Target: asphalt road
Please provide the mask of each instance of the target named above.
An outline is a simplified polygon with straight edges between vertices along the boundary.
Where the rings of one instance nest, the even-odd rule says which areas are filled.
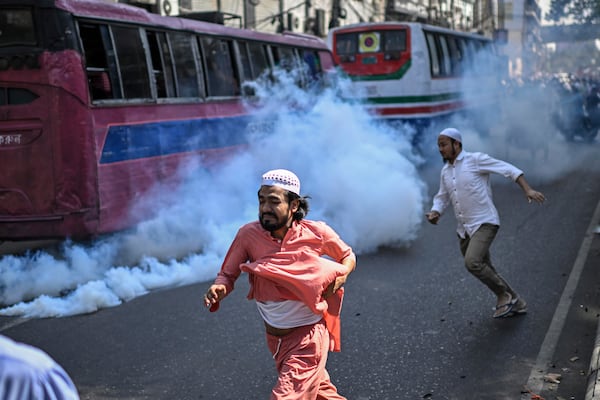
[[[600,197],[600,143],[594,143],[596,151],[588,154],[585,165],[555,180],[530,181],[549,198],[542,206],[527,203],[517,185],[502,183],[494,184],[494,195],[503,223],[491,253],[500,272],[530,303],[527,316],[498,320],[490,318],[495,300],[489,291],[465,271],[459,252],[453,216],[446,214],[438,226],[423,225],[418,238],[408,247],[380,249],[377,253],[359,256],[357,268],[347,284],[343,315],[342,352],[329,355],[328,369],[340,392],[350,400],[443,399],[519,399],[533,378],[555,370],[563,375],[561,384],[544,384],[537,392],[547,398],[584,399],[588,367],[599,315],[600,248],[596,234],[575,289],[565,305],[564,295]],[[235,292],[225,301],[218,313],[208,313],[200,303],[209,282],[154,292],[120,306],[91,314],[65,318],[24,320],[0,317],[0,333],[44,349],[70,373],[83,399],[267,399],[276,376],[255,305],[245,299],[248,284],[241,278]],[[421,170],[433,193],[437,186],[438,163]],[[567,312],[557,318],[565,321],[558,331],[549,333],[562,306]]]

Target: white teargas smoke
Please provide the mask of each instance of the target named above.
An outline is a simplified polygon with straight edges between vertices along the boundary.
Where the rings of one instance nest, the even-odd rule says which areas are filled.
[[[155,217],[142,223],[129,232],[115,234],[89,245],[64,242],[59,255],[52,255],[43,251],[20,257],[7,255],[0,259],[0,303],[7,307],[0,309],[0,315],[11,316],[46,317],[75,315],[114,306],[161,287],[184,285],[213,279],[238,228],[245,223],[257,219],[257,192],[262,173],[270,169],[285,168],[294,171],[301,180],[302,194],[310,196],[310,211],[307,218],[326,221],[359,253],[367,253],[387,245],[409,245],[418,233],[429,201],[425,184],[419,175],[419,166],[428,161],[441,165],[435,142],[440,127],[433,127],[420,136],[424,156],[417,156],[411,143],[415,131],[401,124],[392,129],[379,123],[358,104],[341,100],[338,94],[348,89],[349,82],[340,79],[337,86],[317,95],[298,90],[292,77],[280,75],[277,84],[256,84],[254,88],[260,100],[260,112],[255,116],[248,133],[251,146],[222,164],[210,170],[191,164],[181,171],[185,182],[176,190],[157,187],[138,205],[145,208],[150,204],[156,212]],[[510,126],[493,126],[485,137],[470,129],[461,129],[465,149],[486,152],[515,163],[533,179],[553,178],[567,169],[560,161],[571,157],[552,157],[564,143],[554,137],[529,136],[531,142],[524,144],[505,140]],[[544,121],[544,114],[538,110],[525,111],[524,102],[515,102],[514,108],[506,108],[503,112],[515,113],[514,123]],[[527,149],[539,150],[539,139],[550,147],[551,162],[538,162]],[[462,127],[469,121],[453,120],[448,126]],[[550,131],[531,128],[540,135],[551,135]]]

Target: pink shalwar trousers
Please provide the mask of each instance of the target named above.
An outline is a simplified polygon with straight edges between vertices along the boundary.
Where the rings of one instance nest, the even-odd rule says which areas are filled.
[[[267,334],[267,343],[275,361],[278,374],[278,380],[271,393],[270,400],[346,400],[346,398],[338,394],[335,386],[331,383],[329,375],[325,368],[330,344],[329,335],[325,323],[322,321],[313,325],[300,327],[288,334],[280,337]]]

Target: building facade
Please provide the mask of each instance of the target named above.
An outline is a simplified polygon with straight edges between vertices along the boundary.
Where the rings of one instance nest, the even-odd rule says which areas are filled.
[[[498,49],[505,62],[506,74],[514,78],[534,76],[539,70],[541,56],[544,50],[540,34],[541,10],[536,0],[240,0],[114,0],[124,3],[133,4],[164,15],[177,15],[191,17],[232,26],[274,33],[285,30],[325,37],[330,28],[359,22],[408,21],[423,22],[469,32],[476,32],[497,39]]]
[[[543,52],[545,51],[541,36],[541,24],[542,16],[541,9],[536,0],[500,0],[499,9],[499,27],[503,35],[503,40],[498,41],[498,48],[507,60],[508,74],[512,77],[529,77],[534,76],[540,71]]]

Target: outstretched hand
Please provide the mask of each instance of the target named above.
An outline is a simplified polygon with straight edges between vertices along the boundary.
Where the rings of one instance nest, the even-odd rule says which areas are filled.
[[[521,187],[527,198],[529,203],[535,201],[540,204],[541,204],[546,200],[544,195],[542,193],[532,189],[528,182],[526,180],[523,173],[517,178],[516,183]]]
[[[225,285],[213,284],[207,291],[204,296],[204,303],[207,308],[217,303],[224,298],[227,294],[227,290]]]
[[[440,213],[436,211],[432,211],[430,212],[425,214],[426,217],[428,221],[429,222],[434,225],[438,223],[440,217]]]
[[[538,202],[536,203],[542,204],[546,199],[544,195],[540,192],[531,189],[526,192],[526,194],[529,204],[533,201]]]

